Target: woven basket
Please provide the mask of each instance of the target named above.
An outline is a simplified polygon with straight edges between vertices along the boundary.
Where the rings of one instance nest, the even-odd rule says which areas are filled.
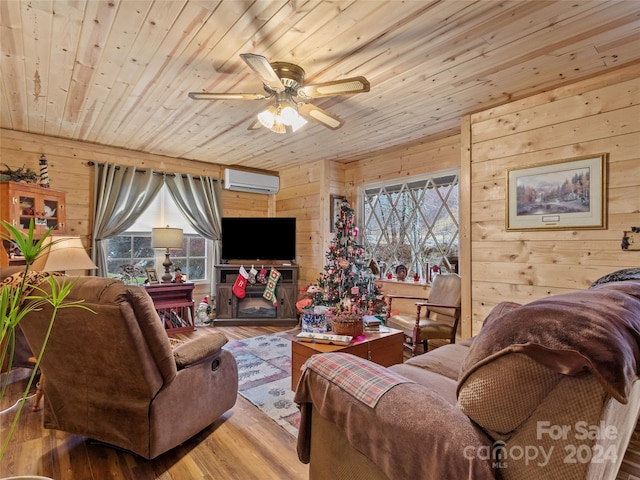
[[[339,335],[346,335],[350,336],[355,337],[362,335],[364,331],[363,321],[361,317],[352,317],[336,316],[332,318],[332,328],[335,333]]]

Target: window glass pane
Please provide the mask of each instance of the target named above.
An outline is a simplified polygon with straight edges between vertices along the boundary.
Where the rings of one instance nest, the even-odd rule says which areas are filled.
[[[151,246],[151,236],[133,236],[133,258],[154,258],[154,250]]]
[[[192,280],[203,279],[205,278],[206,268],[206,258],[191,258],[189,262],[189,266],[187,272],[188,278]]]
[[[204,238],[200,237],[189,237],[189,250],[190,256],[206,256],[206,242]]]
[[[363,210],[363,229],[362,242],[366,253],[380,264],[383,275],[394,272],[397,265],[404,263],[411,275],[418,273],[421,280],[427,280],[426,268],[436,266],[446,271],[457,271],[458,259],[458,174],[447,173],[428,177],[414,178],[405,184],[397,183],[364,187],[362,200]]]
[[[131,258],[131,236],[122,236],[120,237],[116,237],[108,241],[108,258]]]

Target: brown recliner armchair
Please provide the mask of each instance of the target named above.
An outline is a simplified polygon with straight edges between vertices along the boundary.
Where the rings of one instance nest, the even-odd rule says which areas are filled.
[[[40,366],[46,381],[44,385],[44,427],[83,436],[130,451],[148,459],[154,458],[185,441],[215,421],[236,403],[238,384],[237,364],[232,354],[221,348],[228,340],[223,334],[210,334],[188,341],[172,350],[170,342],[148,294],[142,287],[128,286],[116,280],[96,277],[79,277],[67,300],[84,300],[83,304],[95,313],[76,308],[59,310]],[[39,351],[46,333],[51,315],[51,307],[25,316],[20,325],[33,351]]]
[[[411,339],[410,347],[412,355],[415,355],[417,344],[423,343],[424,352],[428,352],[428,339],[445,339],[454,344],[461,313],[461,276],[453,274],[439,274],[434,277],[431,286],[428,299],[407,296],[387,295],[388,302],[387,317],[384,325],[403,331],[406,337]],[[416,316],[398,315],[392,315],[392,304],[393,298],[416,299]]]

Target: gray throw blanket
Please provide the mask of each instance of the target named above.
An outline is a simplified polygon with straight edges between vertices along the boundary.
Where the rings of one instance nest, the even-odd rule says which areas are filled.
[[[626,403],[631,385],[637,375],[640,358],[640,280],[628,280],[622,282],[608,283],[585,290],[552,296],[532,302],[502,315],[489,315],[475,340],[463,364],[458,384],[458,390],[474,371],[498,357],[510,353],[523,353],[549,368],[562,374],[575,375],[588,371],[595,375],[609,394],[622,403]]]

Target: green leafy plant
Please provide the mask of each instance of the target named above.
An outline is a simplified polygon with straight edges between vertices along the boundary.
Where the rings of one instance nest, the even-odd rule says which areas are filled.
[[[49,303],[53,308],[48,329],[42,347],[35,357],[36,361],[31,375],[20,399],[12,422],[8,432],[4,432],[0,453],[0,462],[4,456],[24,405],[34,381],[58,312],[65,308],[81,308],[93,311],[82,304],[82,300],[76,301],[70,301],[66,300],[75,283],[64,277],[58,282],[54,276],[46,276],[46,284],[49,288],[49,292],[38,285],[30,284],[26,275],[36,258],[45,252],[56,241],[45,244],[45,239],[51,234],[52,229],[47,230],[40,238],[36,239],[34,222],[32,219],[26,234],[8,222],[2,220],[0,238],[14,243],[22,252],[24,259],[24,273],[15,288],[3,287],[0,297],[0,365],[5,366],[7,372],[0,387],[0,401],[5,397],[7,390],[10,370],[12,365],[15,351],[16,331],[20,323],[29,313],[40,310]]]

